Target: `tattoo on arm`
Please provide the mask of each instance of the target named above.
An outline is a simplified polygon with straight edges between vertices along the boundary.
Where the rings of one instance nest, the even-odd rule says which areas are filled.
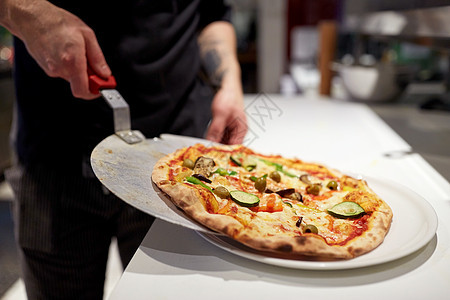
[[[219,41],[212,41],[210,42],[205,42],[200,44],[201,52],[201,59],[203,67],[212,84],[217,87],[220,87],[222,82],[223,77],[226,72],[226,67],[222,65],[222,59],[224,54],[217,49],[221,46]]]
[[[220,86],[222,81],[225,70],[220,70],[220,67],[222,62],[220,56],[216,50],[212,49],[204,53],[202,60],[203,60],[203,66],[212,83],[216,86]]]

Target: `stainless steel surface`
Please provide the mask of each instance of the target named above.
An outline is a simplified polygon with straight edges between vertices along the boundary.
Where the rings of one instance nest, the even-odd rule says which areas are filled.
[[[422,44],[431,47],[446,49],[450,48],[450,2],[443,0],[418,0],[412,1],[408,0],[394,1],[385,0],[381,1],[345,0],[343,7],[343,12],[341,20],[341,30],[345,31],[378,37],[399,39],[410,42]]]
[[[346,19],[344,26],[347,30],[368,34],[376,35],[399,36],[416,36],[442,38],[450,38],[450,6],[421,9],[414,9],[402,11],[384,11],[370,12],[363,14],[359,14],[349,15]]]
[[[132,144],[140,142],[145,138],[140,133],[135,131],[131,131],[131,125],[129,107],[126,102],[117,90],[113,89],[105,89],[100,91],[101,94],[106,101],[113,110],[114,116],[114,130],[117,135],[128,144]]]
[[[93,151],[91,157],[91,164],[95,174],[105,187],[124,201],[137,208],[151,215],[172,223],[203,232],[214,233],[214,232],[193,221],[174,205],[166,195],[158,189],[151,179],[151,173],[156,162],[166,154],[170,153],[179,148],[199,143],[210,144],[211,142],[205,140],[171,135],[162,135],[161,138],[149,139],[146,140],[142,135],[142,142],[134,144],[130,144],[124,143],[117,135],[111,135],[100,143]]]

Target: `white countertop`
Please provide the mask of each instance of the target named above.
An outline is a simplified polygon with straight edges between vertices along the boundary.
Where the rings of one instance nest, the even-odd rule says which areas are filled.
[[[404,141],[365,105],[324,99],[299,97],[286,98],[276,95],[246,95],[246,111],[249,118],[250,129],[244,144],[262,153],[275,153],[310,161],[316,161],[343,171],[377,177],[407,187],[432,205],[438,217],[438,228],[435,236],[424,247],[413,253],[397,260],[372,266],[345,270],[309,270],[279,267],[247,259],[224,250],[208,242],[195,231],[159,220],[155,222],[112,293],[110,299],[312,299],[384,299],[448,299],[450,290],[450,184],[419,155],[411,152],[411,147]]]

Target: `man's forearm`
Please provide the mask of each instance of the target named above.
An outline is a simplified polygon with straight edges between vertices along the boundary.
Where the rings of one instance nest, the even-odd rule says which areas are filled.
[[[87,69],[89,65],[97,75],[107,78],[111,73],[95,35],[94,31],[77,16],[64,9],[60,8],[45,0],[0,0],[0,23],[24,42],[29,53],[35,60],[48,76],[62,78],[69,82],[74,97],[85,99],[93,99],[99,96],[89,91]]]
[[[198,40],[200,48],[201,59],[203,67],[212,83],[218,87],[226,87],[241,88],[240,77],[241,76],[239,62],[238,64],[236,49],[236,38],[234,28],[230,23],[220,21],[209,24],[201,33]]]
[[[35,10],[39,9],[37,5],[40,2],[48,2],[44,0],[0,0],[0,24],[7,29],[13,34],[21,38],[22,38],[20,30],[22,22],[27,22],[32,21],[33,15]]]

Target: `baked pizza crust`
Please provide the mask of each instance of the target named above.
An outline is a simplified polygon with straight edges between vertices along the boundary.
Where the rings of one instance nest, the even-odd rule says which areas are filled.
[[[205,204],[201,202],[203,198],[198,187],[179,182],[169,180],[170,162],[179,157],[180,150],[161,158],[153,168],[152,180],[159,188],[167,194],[177,207],[181,208],[184,212],[196,221],[217,232],[228,236],[253,249],[270,253],[275,253],[281,257],[288,258],[311,257],[320,260],[327,260],[350,259],[368,252],[374,249],[382,243],[390,227],[392,216],[392,212],[389,206],[370,189],[365,181],[355,179],[360,188],[363,187],[367,192],[367,201],[377,203],[377,209],[369,216],[369,229],[359,236],[342,245],[330,245],[319,235],[306,233],[300,236],[294,236],[276,235],[268,237],[249,226],[245,226],[235,218],[225,215],[206,212]]]

